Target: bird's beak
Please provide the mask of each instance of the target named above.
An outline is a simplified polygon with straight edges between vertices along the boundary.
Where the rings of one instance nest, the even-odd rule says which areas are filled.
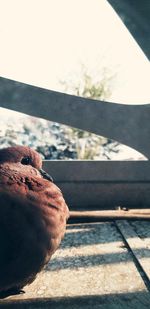
[[[50,181],[53,182],[53,178],[47,173],[42,169],[39,169],[39,171],[45,180],[46,179]]]

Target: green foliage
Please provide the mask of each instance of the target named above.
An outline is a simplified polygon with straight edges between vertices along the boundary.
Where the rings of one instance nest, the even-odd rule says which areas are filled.
[[[66,92],[70,92],[75,95],[88,98],[95,99],[99,99],[104,101],[110,97],[111,93],[111,89],[110,84],[111,84],[112,76],[108,76],[106,70],[102,70],[102,76],[100,76],[99,81],[94,79],[87,71],[84,66],[82,72],[80,79],[77,83],[71,82],[67,82],[65,81],[61,82]],[[107,139],[103,137],[81,130],[74,128],[66,128],[67,132],[71,138],[75,138],[76,142],[76,148],[78,159],[91,160],[95,159],[99,159],[100,155],[103,151],[102,150],[102,145],[107,143]]]
[[[110,95],[111,94],[110,89],[108,85],[108,81],[105,76],[99,81],[101,82],[96,82],[94,83],[91,76],[89,74],[85,73],[84,72],[83,87],[82,91],[81,92],[79,86],[77,90],[77,95],[80,95],[87,98],[96,99],[106,100]]]

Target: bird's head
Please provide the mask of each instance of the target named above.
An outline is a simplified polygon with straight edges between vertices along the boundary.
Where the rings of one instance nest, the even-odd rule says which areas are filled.
[[[30,165],[39,170],[42,166],[42,160],[39,154],[34,150],[26,146],[15,146],[11,147],[0,149],[0,164],[7,163],[5,162],[14,163],[20,163],[24,165]]]
[[[43,177],[47,179],[52,181],[52,177],[42,170],[42,159],[40,155],[34,150],[29,147],[25,146],[12,146],[14,147],[9,147],[1,149],[0,150],[0,164],[7,163],[20,163],[23,165],[29,165],[39,170]]]

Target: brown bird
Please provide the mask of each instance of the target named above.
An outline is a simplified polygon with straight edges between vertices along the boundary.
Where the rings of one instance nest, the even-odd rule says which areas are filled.
[[[69,211],[62,194],[59,188],[52,182],[52,178],[41,169],[42,165],[42,161],[39,154],[28,147],[19,146],[0,149],[0,248],[0,293],[6,295],[21,293],[21,289],[26,285],[31,283],[35,279],[37,274],[49,260],[58,247],[64,235],[66,226],[66,222],[69,216]]]

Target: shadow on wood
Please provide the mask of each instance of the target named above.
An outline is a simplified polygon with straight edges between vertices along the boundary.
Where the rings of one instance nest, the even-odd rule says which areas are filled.
[[[105,309],[125,309],[129,308],[138,309],[147,309],[150,304],[150,297],[149,293],[142,291],[139,292],[115,294],[99,295],[80,296],[61,298],[42,298],[44,299],[39,298],[23,301],[18,301],[3,303],[0,304],[0,308],[10,308],[33,309],[31,308],[40,309],[44,308],[46,309],[50,308],[55,309],[82,309],[91,309],[92,307],[96,309],[100,308]]]

